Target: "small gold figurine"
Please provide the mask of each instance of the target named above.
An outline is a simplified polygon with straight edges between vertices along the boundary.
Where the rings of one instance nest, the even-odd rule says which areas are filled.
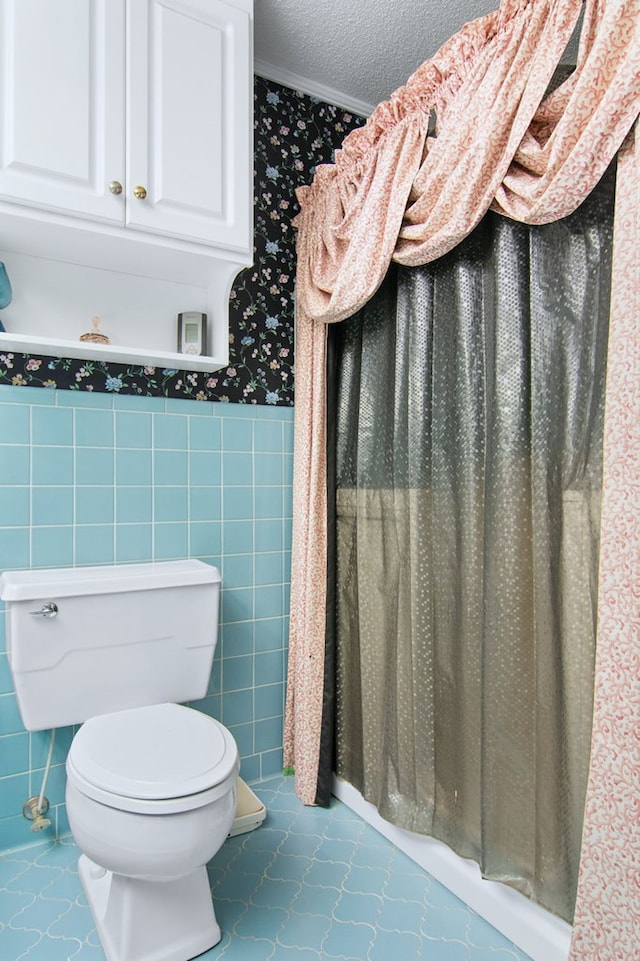
[[[97,315],[92,318],[93,331],[85,333],[80,336],[80,341],[91,342],[96,343],[109,344],[110,340],[108,336],[99,331],[100,319]]]

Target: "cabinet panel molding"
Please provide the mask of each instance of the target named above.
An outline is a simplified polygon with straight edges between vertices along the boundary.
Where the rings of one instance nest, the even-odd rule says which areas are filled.
[[[128,192],[126,210],[127,223],[137,227],[234,249],[247,249],[251,244],[251,212],[252,130],[246,122],[252,107],[251,76],[251,20],[246,11],[219,0],[133,0],[128,7],[129,80],[128,87]],[[146,197],[136,200],[132,189],[137,185],[145,187]]]
[[[0,93],[0,197],[23,204],[116,223],[123,222],[122,202],[109,191],[109,181],[125,177],[125,147],[122,114],[124,95],[124,50],[121,42],[124,28],[124,6],[122,0],[0,0],[0,74],[4,80]]]

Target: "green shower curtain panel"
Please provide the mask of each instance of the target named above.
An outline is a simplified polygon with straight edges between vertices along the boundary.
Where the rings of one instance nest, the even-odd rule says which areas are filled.
[[[569,921],[575,902],[592,720],[605,370],[610,290],[614,177],[609,173],[590,197],[567,219],[533,228],[490,213],[467,239],[443,258],[419,268],[392,267],[375,297],[353,318],[329,329],[338,361],[332,389],[336,406],[335,555],[328,569],[335,570],[336,716],[336,770],[396,825],[442,839],[463,857],[475,859],[485,876],[508,883]]]

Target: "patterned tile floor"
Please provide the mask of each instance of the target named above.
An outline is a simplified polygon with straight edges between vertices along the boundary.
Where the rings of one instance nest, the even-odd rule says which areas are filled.
[[[529,961],[525,955],[340,802],[334,800],[329,809],[306,808],[295,798],[292,779],[277,777],[252,786],[267,808],[267,820],[255,831],[228,839],[210,865],[211,884],[223,937],[219,945],[199,957],[199,961],[429,961]],[[78,850],[70,838],[13,851],[0,858],[0,960],[7,961],[105,961],[76,871]]]

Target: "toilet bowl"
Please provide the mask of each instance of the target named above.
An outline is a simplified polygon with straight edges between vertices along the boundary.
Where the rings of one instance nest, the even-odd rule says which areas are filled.
[[[238,751],[231,734],[215,720],[185,706],[168,703],[97,716],[84,723],[75,737],[67,758],[67,809],[72,835],[83,854],[78,868],[108,961],[183,961],[205,951],[220,940],[205,866],[227,837],[235,816]]]
[[[220,939],[205,866],[227,836],[235,818],[239,753],[231,733],[210,716],[182,705],[206,697],[217,638],[220,574],[216,568],[192,559],[144,564],[5,572],[0,578],[0,597],[5,603],[7,654],[22,720],[29,732],[81,723],[67,756],[67,811],[72,834],[82,853],[77,867],[108,961],[187,961],[215,945]]]

